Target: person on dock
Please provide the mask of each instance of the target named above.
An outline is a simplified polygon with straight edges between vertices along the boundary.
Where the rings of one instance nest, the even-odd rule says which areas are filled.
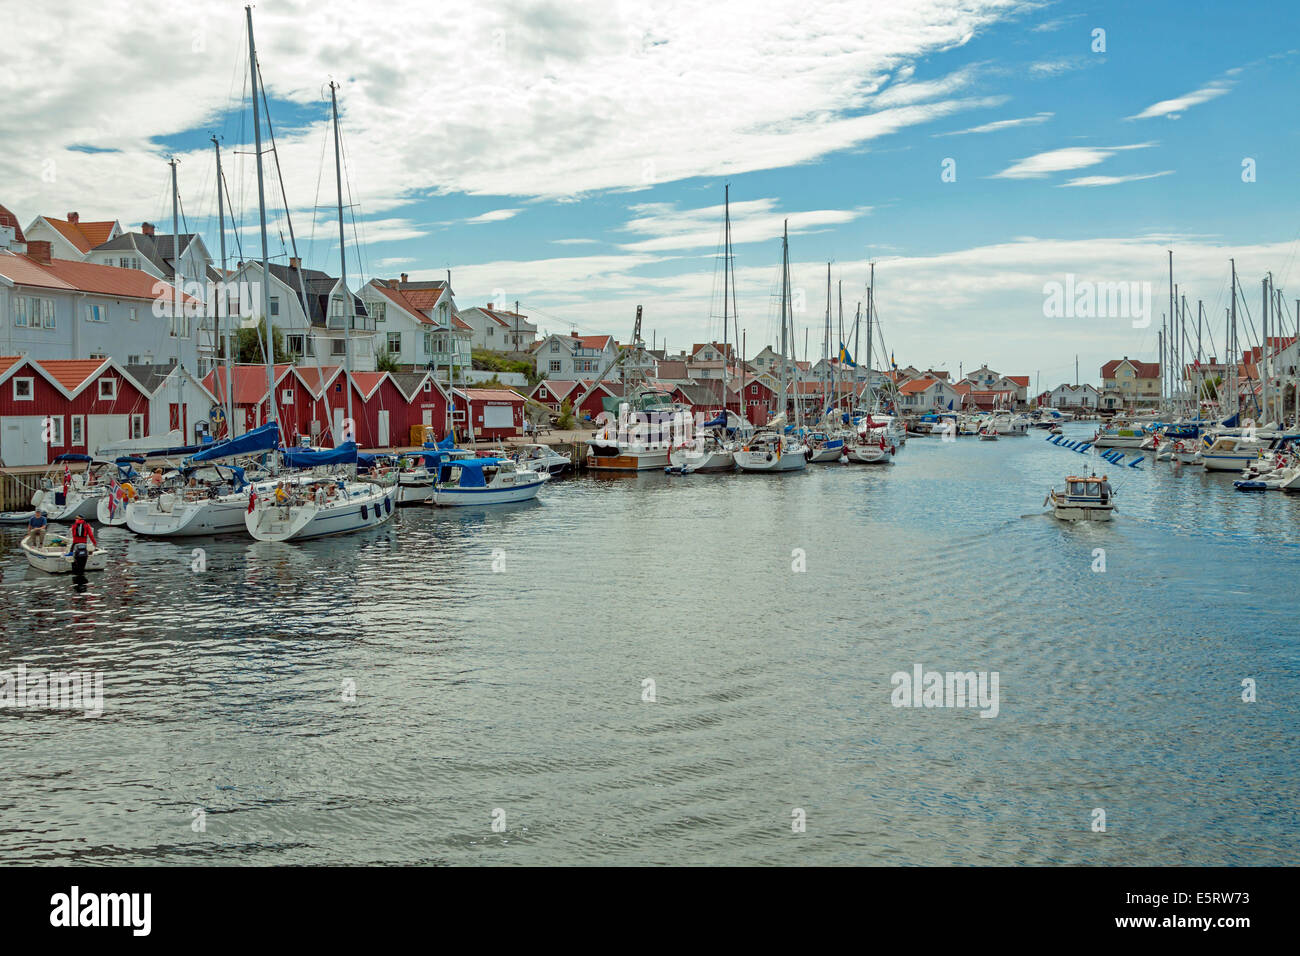
[[[37,509],[29,520],[28,524],[30,537],[33,545],[38,548],[43,547],[45,532],[48,522],[43,510]]]

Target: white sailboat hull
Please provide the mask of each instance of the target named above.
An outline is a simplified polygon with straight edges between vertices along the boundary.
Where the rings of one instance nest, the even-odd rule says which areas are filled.
[[[90,520],[97,519],[99,499],[103,493],[102,488],[78,489],[73,488],[64,496],[62,504],[56,503],[56,492],[52,490],[39,490],[32,497],[33,508],[43,508],[49,521],[71,522],[79,518]]]
[[[800,447],[796,449],[787,449],[779,455],[773,452],[764,450],[746,451],[736,451],[735,456],[735,463],[740,470],[750,472],[788,472],[806,469],[807,459],[803,449]]]
[[[442,507],[459,507],[504,504],[530,500],[536,497],[545,479],[505,488],[437,488],[433,490],[432,504]]]
[[[160,510],[155,499],[152,507],[130,507],[127,512],[126,525],[136,534],[152,537],[176,537],[223,534],[244,531],[248,502],[247,496],[228,495],[219,498],[173,503],[169,511]]]
[[[278,505],[267,498],[259,499],[254,509],[244,514],[245,527],[253,538],[260,541],[299,541],[354,532],[386,523],[395,513],[393,486],[386,486],[381,489],[351,495],[321,504],[312,501],[297,505]]]
[[[710,473],[732,471],[735,467],[735,458],[731,451],[724,449],[715,449],[700,453],[690,448],[678,447],[669,454],[670,467],[683,473]]]

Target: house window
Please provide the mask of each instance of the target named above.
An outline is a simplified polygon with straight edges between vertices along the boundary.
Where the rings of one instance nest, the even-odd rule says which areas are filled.
[[[382,302],[371,302],[367,304],[367,308],[374,319],[376,323],[381,323],[386,321],[386,303]]]
[[[138,308],[133,306],[129,308],[128,313],[130,321],[138,321]]]
[[[558,341],[552,340],[550,344],[550,351],[553,353],[558,353],[560,350],[560,345]]]
[[[304,335],[294,335],[286,336],[286,343],[288,351],[292,354],[298,356],[303,355],[304,349]]]
[[[401,333],[388,333],[386,337],[386,349],[389,354],[393,356],[398,356],[401,351]]]
[[[331,339],[331,356],[342,356],[346,355],[346,341],[342,339]]]
[[[486,331],[487,337],[494,337],[494,332],[496,330],[492,327],[488,327]]]
[[[117,384],[116,379],[109,377],[98,379],[98,400],[114,401],[117,396]]]
[[[97,322],[105,322],[108,317],[108,310],[106,305],[86,305],[86,316],[88,321]]]
[[[432,383],[426,380],[423,384],[423,392],[428,393],[432,393]]]
[[[279,300],[278,296],[270,296],[270,313],[273,318],[280,315],[280,309]]]
[[[144,437],[144,414],[132,414],[130,420],[130,426],[131,438],[138,439]]]
[[[139,355],[127,355],[127,364],[134,365],[141,364]]]
[[[561,368],[561,362],[557,360],[549,361],[549,372],[559,372]]]
[[[13,401],[34,401],[34,377],[25,377],[13,379]]]
[[[107,357],[106,353],[102,352],[91,352],[89,357],[92,360],[104,361]]]
[[[335,317],[343,317],[343,299],[339,296],[335,296],[331,298],[331,315]]]
[[[70,416],[71,432],[71,446],[84,446],[84,416]]]
[[[282,390],[281,403],[283,405],[294,405],[294,392],[291,388]]]
[[[63,416],[50,416],[45,419],[50,445],[56,447],[61,447],[63,444]]]

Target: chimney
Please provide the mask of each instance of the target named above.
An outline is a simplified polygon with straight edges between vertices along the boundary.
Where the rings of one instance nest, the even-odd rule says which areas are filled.
[[[153,237],[155,234],[155,225],[149,222],[144,222],[141,226],[141,232],[144,236]]]
[[[32,240],[28,240],[27,245],[27,257],[33,261],[47,265],[51,263],[52,247],[50,241]]]
[[[402,284],[406,284],[408,281],[408,274],[402,273],[400,276],[400,280]]]
[[[571,337],[575,339],[579,337],[578,333],[575,331],[571,331]]]
[[[75,212],[67,212],[66,217],[67,221],[72,224],[77,224],[79,221],[79,213],[74,211]]]
[[[296,270],[301,268],[301,259],[298,257],[290,257],[289,262],[289,267]]]
[[[493,304],[492,302],[488,302],[486,307],[490,312],[493,308]]]

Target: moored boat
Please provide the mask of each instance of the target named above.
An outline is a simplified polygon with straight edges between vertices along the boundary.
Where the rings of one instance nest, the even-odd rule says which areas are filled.
[[[536,472],[520,468],[513,460],[500,458],[467,458],[449,462],[443,469],[445,475],[434,485],[431,502],[435,506],[456,507],[503,504],[525,501],[536,497],[540,488],[551,478],[547,472]]]

